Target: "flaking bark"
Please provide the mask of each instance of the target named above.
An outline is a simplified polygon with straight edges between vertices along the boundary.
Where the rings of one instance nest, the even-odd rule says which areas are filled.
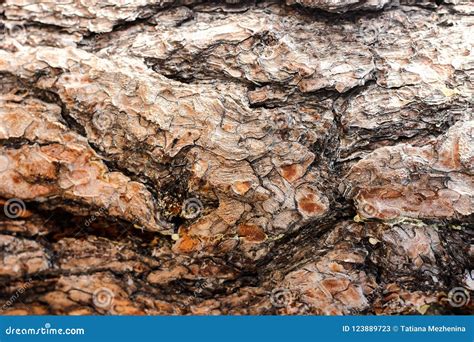
[[[0,219],[0,302],[3,314],[354,314],[468,313],[472,311],[474,194],[474,38],[473,4],[461,1],[268,1],[135,1],[73,2],[66,4],[6,1],[1,3],[0,62],[0,196],[3,208]],[[452,288],[462,290],[462,306],[453,299]]]

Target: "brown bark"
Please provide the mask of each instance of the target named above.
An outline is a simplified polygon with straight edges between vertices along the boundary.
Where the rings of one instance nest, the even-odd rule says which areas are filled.
[[[474,103],[473,4],[461,1],[394,1],[390,0],[171,2],[109,0],[85,5],[82,0],[66,4],[6,1],[0,4],[2,28],[0,42],[0,196],[4,210],[0,219],[0,305],[3,314],[352,314],[467,313],[472,311],[474,198]]]

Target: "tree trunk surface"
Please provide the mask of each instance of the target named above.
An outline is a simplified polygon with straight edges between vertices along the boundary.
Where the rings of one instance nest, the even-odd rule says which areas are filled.
[[[210,314],[467,314],[474,309],[471,297],[474,286],[474,4],[468,0],[384,0],[190,1],[116,0],[52,2],[0,0],[0,308],[2,314],[112,314],[165,315]]]

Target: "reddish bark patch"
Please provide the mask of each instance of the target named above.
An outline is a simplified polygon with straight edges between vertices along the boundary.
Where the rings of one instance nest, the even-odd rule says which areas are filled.
[[[298,204],[301,210],[310,215],[316,214],[324,211],[325,208],[320,204],[318,200],[314,194],[308,194],[301,198],[301,199]]]
[[[265,240],[267,236],[266,235],[264,231],[259,227],[255,225],[252,225],[244,224],[239,226],[238,231],[237,231],[239,236],[244,238],[247,240],[255,242],[260,242]]]
[[[238,181],[233,184],[234,191],[241,195],[243,195],[248,192],[248,191],[251,187],[251,182],[247,181]]]
[[[292,164],[290,165],[286,165],[281,167],[282,172],[282,176],[287,180],[291,182],[292,181],[298,178],[298,165],[296,164]]]
[[[177,242],[176,246],[176,250],[179,252],[184,253],[190,253],[196,250],[199,245],[199,241],[196,239],[191,238],[187,235],[185,235]]]
[[[366,300],[365,298],[357,288],[351,285],[344,291],[336,295],[337,299],[341,300],[345,305],[350,305],[354,307],[363,307]]]
[[[330,278],[322,281],[321,280],[321,285],[328,291],[332,294],[334,294],[346,290],[350,282],[349,280],[345,279]]]

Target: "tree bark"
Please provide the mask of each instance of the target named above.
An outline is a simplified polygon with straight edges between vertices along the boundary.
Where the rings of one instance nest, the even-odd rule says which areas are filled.
[[[0,219],[0,305],[2,314],[359,314],[464,314],[472,312],[474,200],[474,5],[468,1],[314,0],[205,2],[193,1],[110,0],[86,3],[78,0],[67,3],[7,0],[0,3],[0,196],[3,208]]]

